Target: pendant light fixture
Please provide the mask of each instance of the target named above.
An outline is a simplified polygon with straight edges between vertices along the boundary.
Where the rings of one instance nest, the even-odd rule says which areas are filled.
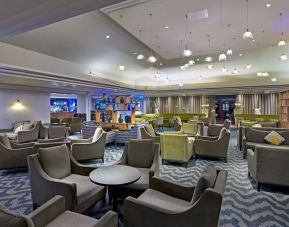
[[[122,64],[119,64],[118,68],[120,71],[124,71],[126,67],[125,66],[125,65],[121,63]],[[123,15],[120,15],[120,24],[122,27],[123,21]]]
[[[185,49],[183,51],[183,56],[188,57],[192,55],[192,51],[189,46],[188,43],[188,33],[187,35],[188,29],[188,16],[186,13],[185,18],[185,36],[186,40]]]
[[[208,54],[210,51],[210,47],[211,41],[209,33],[207,36],[208,40]],[[204,58],[204,61],[209,62],[213,61],[213,58],[210,56],[208,56]]]
[[[152,48],[151,46],[150,51],[150,55],[147,60],[149,62],[153,64],[157,61],[157,59],[154,55],[153,57]],[[152,13],[149,14],[150,20],[150,42],[151,40],[150,44],[152,47]]]
[[[137,57],[135,58],[138,60],[142,60],[146,57],[141,53],[138,53]],[[142,35],[142,31],[140,28],[139,32],[139,36],[141,39]],[[140,50],[140,47],[139,48]]]
[[[233,53],[232,49],[230,48],[228,48],[227,51],[227,55],[232,55]],[[228,24],[229,36],[230,38],[230,24]],[[229,41],[228,44],[230,44]]]
[[[243,35],[243,39],[246,40],[252,41],[254,39],[253,35],[251,31],[249,31],[249,21],[248,23],[249,19],[248,5],[248,3],[249,5],[248,0],[246,0],[246,7],[247,19],[246,17],[247,27],[246,31]]]
[[[223,11],[222,0],[221,1],[221,24],[222,40],[222,52],[219,56],[219,61],[226,61],[227,58],[225,53],[224,50],[224,42],[223,27]]]
[[[286,43],[283,38],[284,33],[283,30],[283,26],[282,13],[280,13],[280,25],[281,35],[281,39],[278,43],[278,46],[281,47],[285,47],[286,45]]]

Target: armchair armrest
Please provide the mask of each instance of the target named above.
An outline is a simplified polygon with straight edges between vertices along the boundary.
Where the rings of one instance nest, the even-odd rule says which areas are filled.
[[[65,211],[65,201],[64,197],[57,195],[41,206],[28,215],[32,220],[35,226],[45,226],[59,215]]]
[[[87,144],[92,142],[92,138],[87,138],[89,139],[72,139],[71,141],[71,145],[74,144],[81,144],[86,143],[84,144],[88,143]]]
[[[199,134],[196,138],[196,139],[210,141],[214,141],[218,139],[218,137],[213,136],[215,137],[205,136],[199,136]]]
[[[10,142],[12,149],[18,149],[23,148],[34,147],[34,142],[24,143],[20,144],[10,141]]]
[[[149,183],[151,182],[151,178],[154,176],[159,176],[159,160],[160,148],[160,144],[154,144],[154,157],[153,162],[149,171]]]
[[[161,134],[155,131],[155,135],[159,137],[160,135]]]
[[[188,186],[174,182],[171,181],[166,179],[154,176],[151,181],[151,184],[150,188],[161,192],[171,196],[174,197],[184,200],[191,201],[195,187],[193,186]]]
[[[71,167],[72,173],[78,174],[79,175],[88,176],[90,173],[91,172],[97,168],[95,165],[85,165],[81,164],[75,160],[71,153],[71,152],[69,153],[71,162]]]
[[[107,213],[98,220],[97,224],[92,227],[118,227],[118,214],[112,211],[108,211]]]
[[[123,153],[120,159],[120,160],[115,163],[117,165],[126,165],[126,157],[128,149],[128,144],[126,141]]]

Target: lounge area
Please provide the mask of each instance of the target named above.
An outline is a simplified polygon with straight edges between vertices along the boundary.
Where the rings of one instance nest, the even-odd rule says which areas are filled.
[[[289,226],[289,69],[288,65],[289,43],[288,2],[280,0],[272,1],[245,0],[239,1],[181,0],[115,0],[107,1],[51,0],[43,1],[23,0],[19,1],[0,1],[1,24],[0,45],[0,227],[192,227],[262,227]]]

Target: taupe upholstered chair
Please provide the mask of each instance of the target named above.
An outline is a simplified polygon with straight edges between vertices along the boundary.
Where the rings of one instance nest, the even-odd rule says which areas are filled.
[[[152,126],[152,125],[148,124],[150,125],[146,125],[142,128],[140,128],[141,134],[142,139],[151,139],[155,142],[153,143],[160,143],[160,134],[157,133]]]
[[[105,187],[96,185],[90,181],[88,176],[91,171],[95,169],[95,167],[81,165],[71,155],[66,145],[63,145],[46,148],[39,148],[39,154],[28,156],[28,163],[31,186],[31,194],[34,207],[40,206],[56,195],[61,195],[65,197],[65,207],[69,210],[81,213],[98,201],[105,199],[106,189]]]
[[[71,121],[70,128],[70,132],[72,133],[77,132],[81,132],[82,127],[81,122],[81,118],[79,117],[73,117]]]
[[[35,122],[33,123],[25,123],[23,126],[23,130],[19,131],[17,135],[17,142],[20,143],[25,143],[33,141],[37,141],[39,136],[39,122]]]
[[[204,137],[200,136],[195,139],[194,146],[194,152],[196,156],[202,156],[216,158],[224,159],[226,163],[227,161],[227,155],[230,138],[230,132],[227,128],[222,128],[222,130],[221,130],[218,138]]]
[[[27,167],[27,162],[26,160],[28,155],[30,155],[36,153],[36,151],[33,146],[34,146],[34,143],[17,144],[10,141],[7,136],[3,134],[4,135],[0,135],[0,169],[5,169],[18,168]]]
[[[107,133],[102,130],[102,128],[96,128],[95,132],[93,137],[86,139],[72,140],[71,149],[72,154],[75,159],[79,161],[80,160],[101,159],[103,163],[104,159],[105,145],[106,141],[106,137]]]
[[[48,129],[48,139],[60,138],[61,137],[66,137],[68,132],[67,129],[68,128],[64,125],[50,125]]]
[[[248,175],[253,177],[257,184],[258,191],[260,191],[260,184],[268,184],[284,186],[289,186],[289,165],[288,167],[289,159],[289,146],[285,147],[281,147],[272,145],[256,145],[254,152],[251,148],[247,150],[248,170]]]
[[[134,196],[138,196],[149,187],[150,181],[155,174],[158,175],[159,169],[159,157],[160,151],[158,143],[154,143],[151,139],[130,139],[125,145],[124,151],[122,157],[117,163],[119,165],[126,165],[134,167],[138,169],[141,173],[141,178],[137,181],[135,183],[124,186],[118,187],[117,191],[121,197],[125,197],[129,195]]]
[[[207,129],[207,136],[215,137],[219,136],[220,132],[223,129],[221,128],[225,128],[229,130],[230,130],[231,122],[231,121],[227,119],[225,120],[223,125],[217,125],[219,124],[213,125],[209,125]]]
[[[40,207],[35,210],[31,213],[27,215],[22,215],[15,213],[0,205],[0,220],[1,226],[16,227],[44,227],[48,226],[51,227],[71,227],[75,226],[88,227],[118,227],[118,216],[115,212],[109,211],[102,217],[98,220],[87,216],[72,212],[65,209],[65,201],[64,197],[60,196],[55,196]]]
[[[153,177],[150,189],[147,190],[137,198],[127,197],[124,202],[124,226],[129,227],[161,227],[174,227],[178,226],[187,227],[214,227],[218,226],[222,202],[223,193],[225,189],[227,177],[227,171],[219,171],[212,167],[207,167],[195,187],[191,186],[186,186],[162,179],[158,177]]]

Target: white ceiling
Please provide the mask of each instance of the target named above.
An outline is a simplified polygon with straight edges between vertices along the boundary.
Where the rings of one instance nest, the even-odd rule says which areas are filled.
[[[224,38],[227,44],[233,49],[234,53],[225,64],[229,70],[226,74],[221,72],[222,64],[216,60],[221,49],[220,1],[200,0],[132,0],[102,9],[108,16],[98,11],[91,12],[68,19],[4,39],[4,42],[78,64],[110,80],[123,83],[141,90],[166,90],[189,89],[236,86],[281,84],[289,84],[288,74],[289,70],[289,64],[278,60],[281,50],[275,45],[280,39],[279,11],[284,13],[284,23],[285,39],[289,41],[289,0],[273,0],[271,9],[265,7],[266,0],[249,0],[250,28],[255,36],[256,42],[247,42],[242,39],[242,34],[245,29],[245,0],[223,0],[224,12],[224,25],[231,24],[230,32],[224,27]],[[190,59],[180,58],[180,39],[185,40],[185,20],[184,15],[189,12],[206,8],[210,18],[198,21],[190,22],[189,27],[193,31],[192,42],[195,58],[201,60],[194,66],[182,71],[177,68]],[[169,61],[160,57],[162,63],[169,66],[151,65],[145,61],[136,61],[134,52],[143,52],[147,57],[150,52],[149,46]],[[203,59],[208,53],[215,58],[213,70],[207,69]],[[149,20],[148,13],[153,13],[153,27],[154,41],[151,46],[149,32]],[[169,78],[169,83],[153,80],[153,76],[157,71],[161,72],[164,76]],[[259,71],[268,71],[271,77],[260,78],[255,75]],[[126,66],[126,71],[119,71],[117,66],[122,63]],[[160,37],[160,49],[156,43],[155,34]],[[212,39],[210,48],[208,48],[207,33]],[[246,64],[252,64],[251,70],[244,69]],[[238,76],[231,73],[236,68],[239,72]],[[55,9],[64,7],[55,2]],[[278,82],[270,82],[273,76],[277,78]],[[178,87],[179,82],[184,83],[184,87]],[[120,26],[120,15],[123,15],[123,20]],[[163,25],[168,25],[170,29],[164,29]],[[143,30],[141,38],[139,34],[139,29]],[[111,39],[106,39],[105,35],[110,35]],[[285,51],[289,55],[288,45]],[[204,80],[198,79],[201,74]],[[238,53],[244,54],[241,58]],[[237,38],[233,42],[233,37]]]

